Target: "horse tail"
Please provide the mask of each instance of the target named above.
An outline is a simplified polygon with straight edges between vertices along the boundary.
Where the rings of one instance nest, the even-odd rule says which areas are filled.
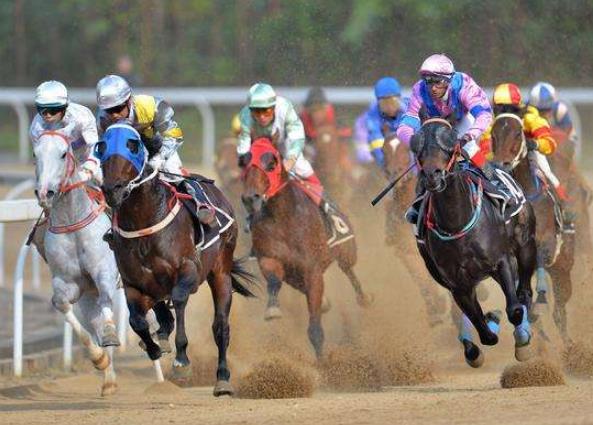
[[[237,258],[233,260],[233,264],[230,272],[231,276],[232,287],[234,291],[245,297],[257,297],[248,287],[259,287],[259,281],[255,275],[247,270],[245,266],[248,257]]]

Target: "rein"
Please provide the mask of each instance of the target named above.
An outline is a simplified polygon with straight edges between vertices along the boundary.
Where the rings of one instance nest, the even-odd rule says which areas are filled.
[[[470,189],[470,195],[473,213],[466,225],[460,230],[454,233],[450,233],[443,230],[439,227],[434,218],[434,209],[432,201],[432,196],[429,197],[428,202],[428,208],[426,218],[426,226],[431,231],[442,241],[450,241],[457,240],[467,235],[475,226],[479,220],[482,211],[483,193],[483,189],[481,179],[477,185],[468,176],[467,178]]]
[[[60,197],[76,189],[84,188],[86,194],[92,202],[97,204],[86,217],[79,221],[68,225],[55,226],[50,224],[48,231],[55,234],[66,234],[75,232],[84,228],[94,221],[106,208],[106,202],[103,193],[99,190],[93,189],[87,186],[85,181],[81,181],[74,183],[68,183],[74,174],[77,168],[76,159],[71,150],[71,145],[65,135],[57,131],[44,131],[40,136],[46,135],[59,137],[67,145],[69,150],[66,153],[66,167],[63,178],[60,180],[59,193]]]
[[[133,239],[151,235],[156,233],[167,227],[177,215],[181,209],[182,205],[179,199],[192,199],[191,195],[183,194],[178,192],[173,185],[163,181],[158,182],[166,186],[173,196],[168,201],[169,213],[159,222],[149,227],[132,231],[128,231],[121,229],[118,224],[118,216],[117,212],[114,212],[112,222],[112,229],[121,236],[126,239]]]

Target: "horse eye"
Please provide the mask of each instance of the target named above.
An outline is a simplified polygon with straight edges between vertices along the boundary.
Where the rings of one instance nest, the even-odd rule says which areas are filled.
[[[64,152],[61,157],[63,160],[66,156],[67,152]]]
[[[99,157],[103,155],[106,149],[106,142],[104,141],[99,141],[95,146],[95,152]]]
[[[139,149],[139,144],[138,140],[132,139],[128,139],[127,143],[127,147],[132,153],[137,154]]]

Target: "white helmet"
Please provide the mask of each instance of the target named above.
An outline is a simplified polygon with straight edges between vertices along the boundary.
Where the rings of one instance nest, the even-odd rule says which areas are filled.
[[[61,82],[52,80],[41,83],[36,89],[35,104],[40,107],[58,107],[67,106],[69,101],[66,87]]]
[[[125,79],[116,75],[107,75],[100,80],[97,84],[96,91],[98,107],[103,110],[112,108],[123,104],[128,101],[132,93],[132,91],[129,85]]]
[[[531,90],[529,99],[528,103],[538,109],[542,110],[553,109],[554,104],[557,100],[557,96],[555,88],[549,83],[545,82],[538,82]]]
[[[436,75],[450,78],[455,71],[454,64],[446,55],[442,54],[433,54],[426,59],[422,64],[418,72],[422,75]]]
[[[264,83],[256,83],[249,88],[248,98],[248,102],[249,108],[267,108],[275,106],[276,102],[276,94],[274,90],[271,85]]]

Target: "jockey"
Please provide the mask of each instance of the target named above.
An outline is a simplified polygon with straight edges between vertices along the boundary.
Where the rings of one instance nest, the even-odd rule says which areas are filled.
[[[196,190],[183,176],[187,174],[182,168],[181,160],[177,151],[183,142],[183,132],[173,118],[174,112],[172,107],[163,99],[147,95],[133,95],[130,86],[122,77],[115,75],[107,75],[97,83],[98,125],[100,135],[113,123],[124,120],[134,127],[140,134],[149,155],[149,164],[152,168],[161,170],[164,174],[162,180],[176,184],[182,189],[199,201],[198,218],[204,224],[212,224],[216,215],[213,208],[208,207],[204,201],[198,198]]]
[[[553,137],[549,123],[539,113],[537,109],[532,106],[526,106],[522,101],[521,93],[519,87],[511,83],[496,85],[493,96],[493,105],[495,116],[504,113],[511,113],[517,115],[522,118],[523,125],[523,129],[527,142],[527,150],[531,152],[530,159],[536,163],[539,169],[543,172],[547,179],[553,186],[559,198],[564,202],[567,198],[566,191],[552,171],[548,162],[546,156],[553,154],[557,146],[556,142]],[[491,148],[491,129],[488,129],[483,135],[480,143],[483,153],[487,155]]]
[[[469,75],[461,72],[456,72],[452,61],[443,54],[434,54],[427,58],[422,64],[419,70],[421,78],[413,87],[408,107],[396,131],[397,138],[408,145],[414,133],[420,129],[423,120],[431,118],[452,118],[454,122],[454,127],[460,135],[459,141],[462,148],[462,155],[481,168],[488,181],[495,177],[494,168],[486,160],[477,143],[481,135],[489,126],[492,120],[492,112],[489,101],[485,92]],[[419,205],[424,189],[420,183],[418,190],[418,198],[406,213],[406,219],[411,223],[415,224],[417,219]]]
[[[353,131],[353,139],[355,147],[355,157],[358,164],[366,165],[372,163],[374,159],[369,149],[368,140],[368,131],[367,124],[369,112],[372,105],[358,116],[355,120]]]
[[[304,106],[300,114],[300,118],[303,124],[306,138],[310,140],[317,138],[317,127],[320,125],[336,125],[335,111],[333,105],[328,101],[324,91],[319,87],[313,87],[308,92],[303,106]]]
[[[407,98],[402,100],[400,84],[395,78],[389,77],[383,77],[376,82],[374,89],[376,100],[370,107],[367,117],[367,141],[370,151],[374,158],[376,163],[382,168],[384,167],[384,156],[383,151],[384,139],[395,135],[396,130],[406,110],[408,102]]]
[[[550,83],[544,82],[539,82],[531,88],[528,104],[538,110],[541,116],[547,120],[552,128],[553,135],[560,137],[555,137],[558,144],[562,145],[567,140],[573,153],[577,142],[577,135],[566,104],[558,100],[556,90]]]
[[[96,122],[93,113],[86,107],[70,101],[68,95],[66,87],[60,82],[52,80],[41,83],[36,90],[35,103],[37,112],[31,124],[30,131],[31,142],[35,143],[43,131],[62,130],[68,138],[72,140],[72,149],[78,163],[82,163],[79,173],[79,179],[84,182],[94,178],[99,182],[101,181],[101,173],[99,163],[92,153],[92,148],[98,140]]]
[[[320,188],[323,193],[321,184],[310,163],[303,155],[303,151],[305,143],[305,133],[303,125],[290,101],[283,97],[277,96],[271,85],[263,83],[256,83],[249,89],[248,98],[248,104],[240,110],[241,129],[237,151],[239,158],[239,166],[242,168],[249,164],[251,143],[252,139],[262,136],[267,137],[278,137],[277,143],[283,158],[283,166],[288,173],[294,173],[296,177],[313,186]],[[333,222],[330,217],[334,211],[335,207],[325,199],[322,192],[311,197],[318,205],[325,221],[333,228]]]

